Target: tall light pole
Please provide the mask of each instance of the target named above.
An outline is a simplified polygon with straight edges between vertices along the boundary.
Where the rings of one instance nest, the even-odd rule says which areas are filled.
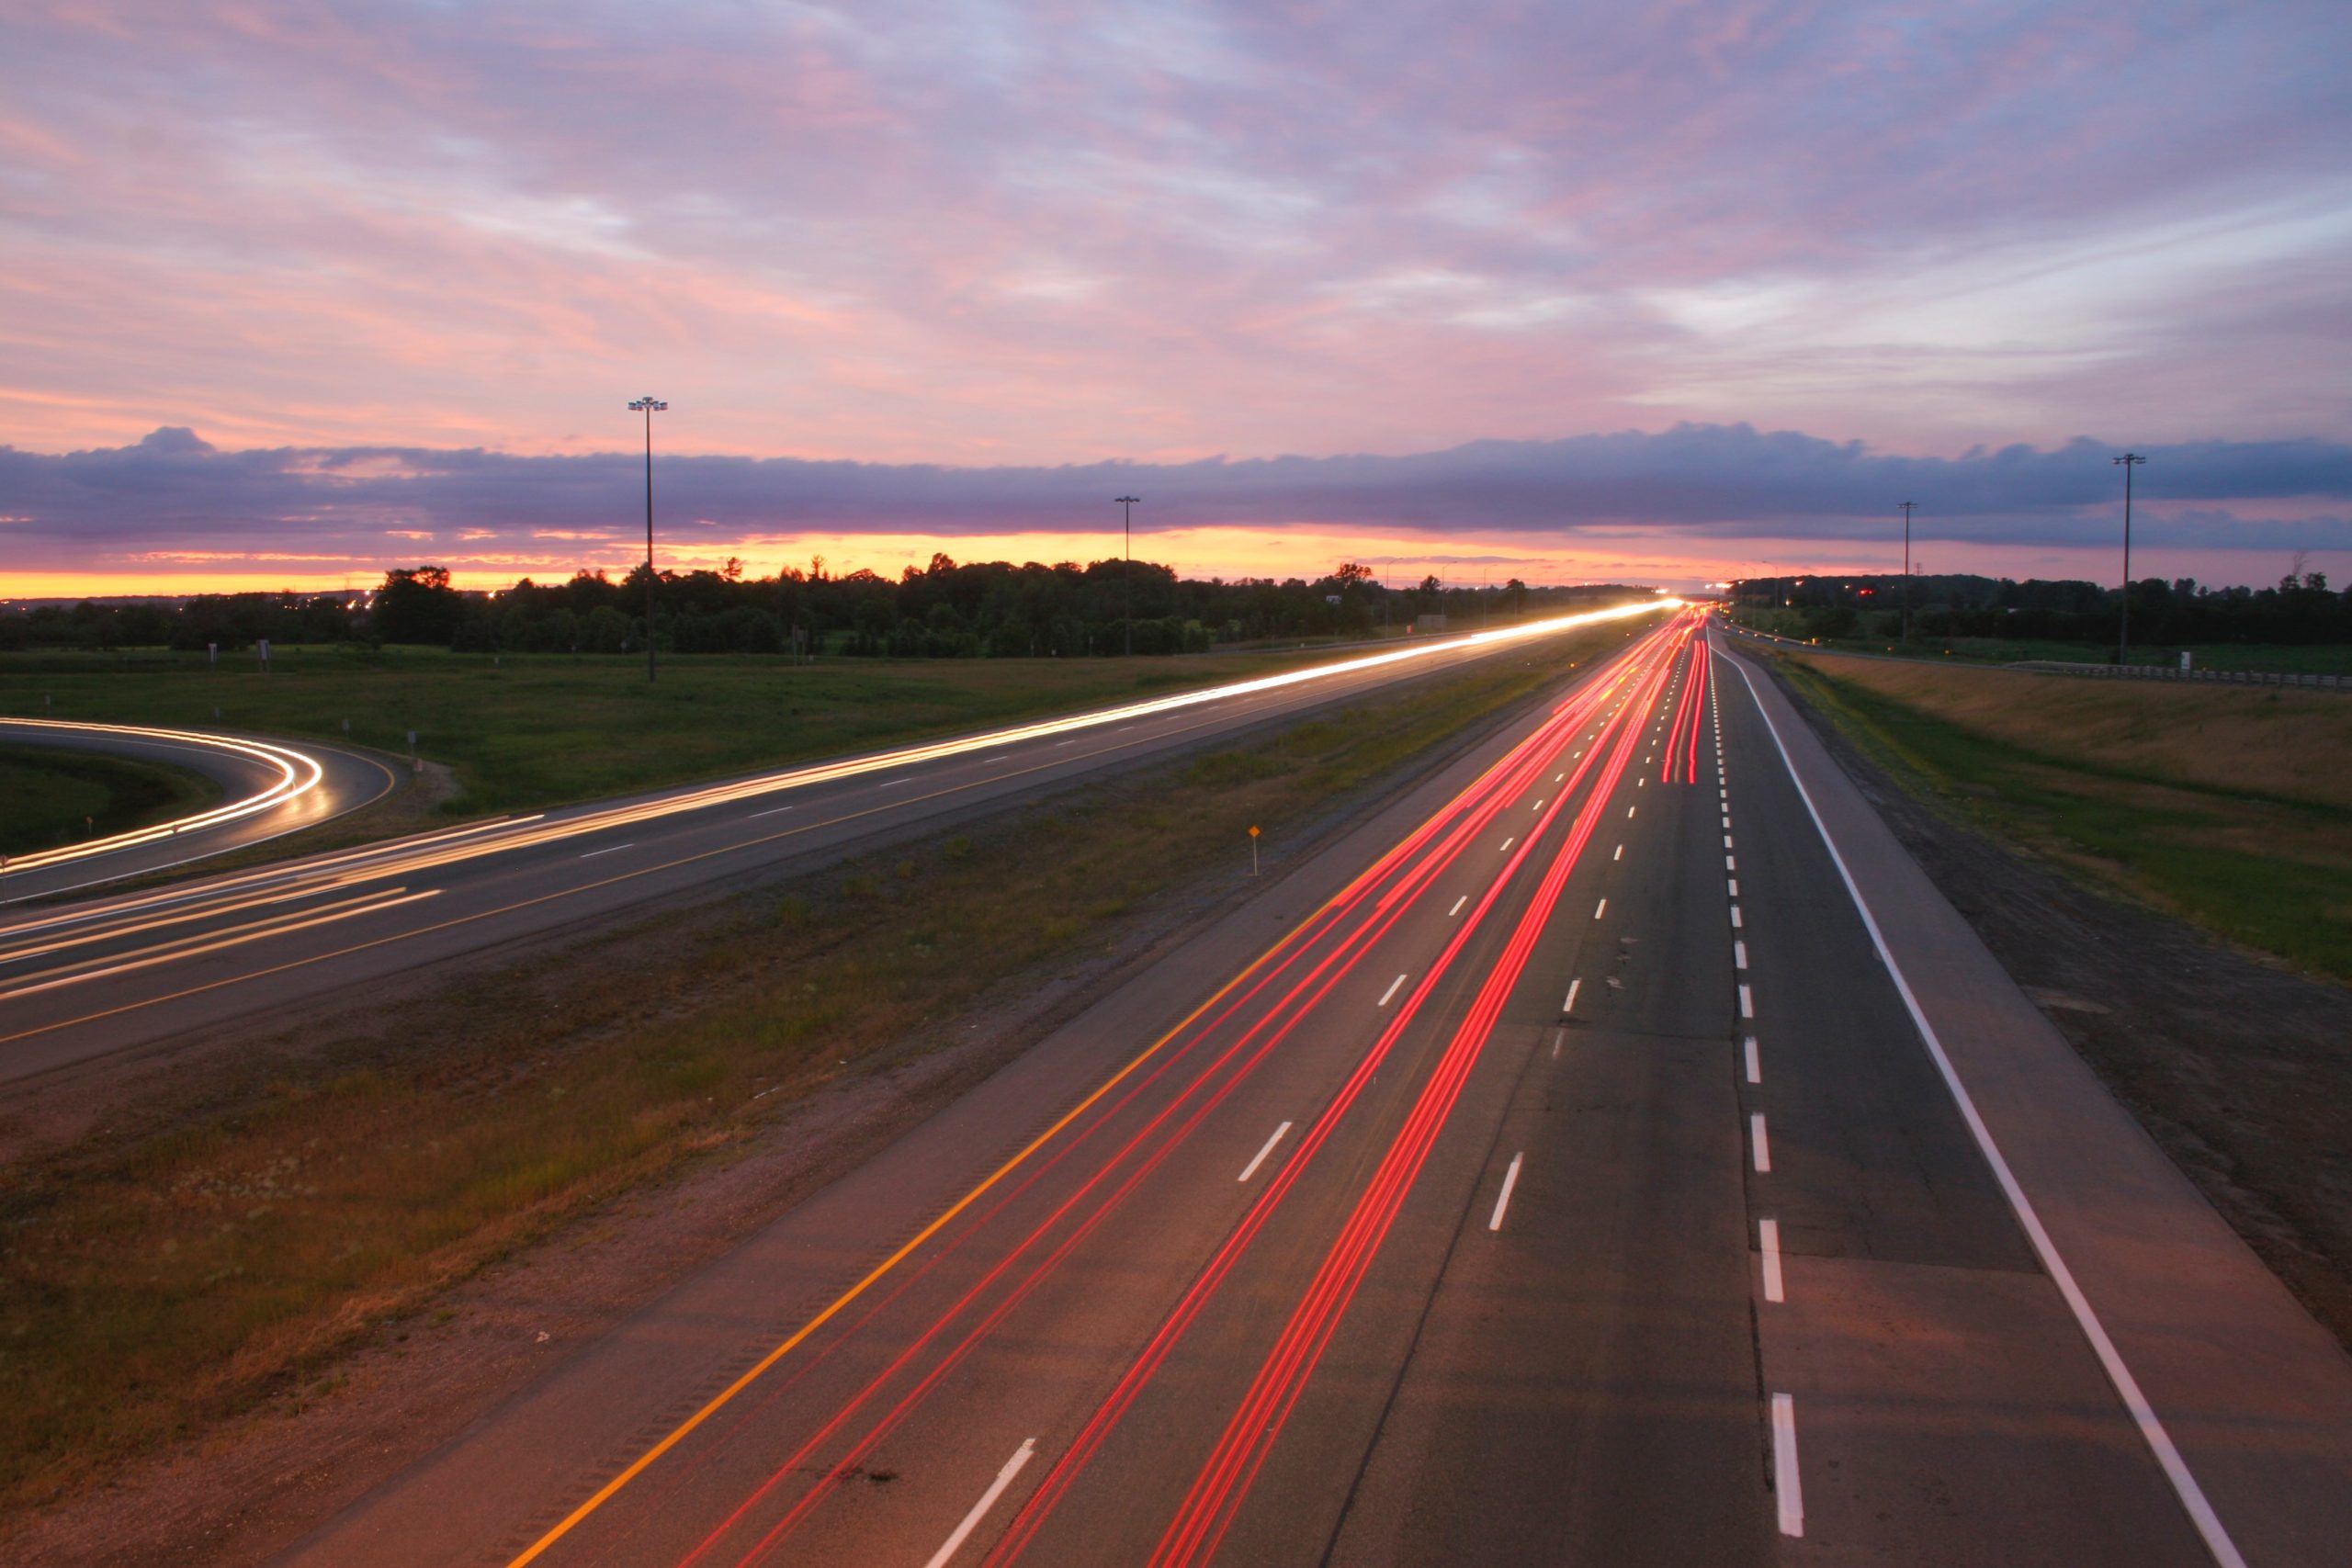
[[[654,625],[656,579],[654,570],[652,477],[650,458],[650,412],[666,411],[668,404],[649,395],[628,404],[629,410],[644,413],[645,436],[646,558],[646,637],[649,682],[656,680]]]
[[[1123,621],[1125,632],[1125,651],[1127,656],[1132,657],[1132,506],[1141,500],[1129,494],[1114,498],[1114,502],[1123,506],[1124,555],[1123,559]]]
[[[2116,465],[2124,466],[2126,472],[2126,502],[2124,514],[2122,596],[2119,642],[2119,665],[2128,664],[2129,597],[2132,585],[2130,562],[2132,484],[2132,469],[2148,460],[2141,455],[2128,452],[2110,460]]]
[[[1902,625],[1902,640],[1907,644],[1910,639],[1910,626],[1912,608],[1911,572],[1911,531],[1912,514],[1917,504],[1912,502],[1899,503],[1905,518],[1904,596]]]

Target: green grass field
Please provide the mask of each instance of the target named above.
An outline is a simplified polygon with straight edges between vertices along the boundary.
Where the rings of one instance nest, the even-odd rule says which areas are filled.
[[[218,788],[193,772],[142,761],[28,746],[0,748],[0,854],[16,855],[119,832],[204,807],[220,797]]]
[[[454,654],[437,650],[331,648],[278,652],[268,676],[247,660],[209,671],[198,654],[149,666],[96,656],[0,656],[0,713],[137,723],[202,726],[340,740],[405,753],[412,729],[421,755],[451,766],[464,792],[443,809],[467,814],[537,808],[736,773],[1267,673],[1330,655],[1067,660],[831,660],[802,666],[774,659],[707,655],[671,657],[650,685],[641,660],[615,656]]]
[[[1805,694],[1872,755],[1939,808],[2119,890],[2181,914],[2218,934],[2343,980],[2352,977],[2352,705],[2342,696],[2155,687],[1809,656],[1784,658],[1782,667]]]

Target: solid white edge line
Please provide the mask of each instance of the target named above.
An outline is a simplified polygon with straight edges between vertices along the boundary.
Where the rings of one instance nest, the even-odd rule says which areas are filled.
[[[1281,1122],[1255,1156],[1236,1179],[1238,1182],[1246,1183],[1258,1170],[1293,1125],[1290,1121]]]
[[[1001,1468],[991,1484],[939,1549],[927,1562],[924,1568],[944,1568],[1035,1453],[1036,1438],[1032,1438],[1025,1440]]]
[[[1783,1535],[1800,1539],[1804,1534],[1804,1510],[1798,1461],[1792,1395],[1775,1393],[1771,1397],[1775,1489],[1779,1529]]]
[[[1505,1178],[1488,1224],[1489,1232],[1499,1232],[1521,1170],[1524,1151],[1515,1155],[1507,1170]]]
[[[1744,1036],[1743,1047],[1747,1081],[1751,1085],[1760,1084],[1760,1060],[1758,1042],[1755,1035]]]
[[[1563,1013],[1572,1012],[1581,984],[1580,977],[1572,978],[1571,984],[1566,995],[1562,1010]]]
[[[1759,1253],[1765,1298],[1768,1303],[1779,1303],[1785,1302],[1785,1288],[1781,1262],[1779,1229],[1776,1218],[1763,1218],[1758,1221]]]
[[[1891,950],[1867,902],[1798,773],[1777,728],[1743,666],[1739,671],[1792,780],[1883,962],[1939,1071],[2018,1221],[2207,1547],[2221,1568],[2245,1568],[2245,1561],[2041,1224],[2033,1206],[2000,1151]]]
[[[1771,1168],[1766,1118],[1763,1112],[1752,1112],[1749,1116],[1753,1169],[1760,1174],[1770,1173]]]
[[[1406,981],[1408,975],[1401,972],[1384,992],[1376,1005],[1385,1008],[1398,989]]]

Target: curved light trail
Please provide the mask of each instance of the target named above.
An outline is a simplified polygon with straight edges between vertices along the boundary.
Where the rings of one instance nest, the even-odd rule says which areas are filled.
[[[65,733],[96,733],[208,750],[259,762],[276,777],[256,794],[201,812],[73,845],[10,858],[6,862],[10,871],[18,873],[96,857],[247,818],[276,808],[313,791],[323,778],[323,768],[314,758],[292,747],[199,732],[104,723],[11,717],[5,721],[8,726]]]

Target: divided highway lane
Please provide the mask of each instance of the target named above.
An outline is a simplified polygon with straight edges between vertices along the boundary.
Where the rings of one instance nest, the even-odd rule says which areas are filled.
[[[1717,901],[1740,981],[1740,1106],[1748,1128],[1747,1190],[1764,1377],[1780,1402],[1776,1439],[1803,1461],[1789,1563],[2023,1562],[2190,1566],[2213,1561],[2024,1235],[1920,1040],[1745,684],[1734,674],[1708,716],[1722,796],[1725,877]]]
[[[1694,624],[1683,617],[1480,773],[1423,792],[1297,874],[1310,884],[1364,867],[1256,961],[1233,967],[1237,931],[1213,933],[1046,1043],[967,1100],[549,1379],[484,1427],[343,1518],[297,1556],[300,1562],[646,1562],[1313,1560],[1332,1539],[1465,1201],[1489,1221],[1488,1243],[1511,1246],[1513,1207],[1484,1176],[1501,1105],[1552,1028],[1559,1010],[1556,943],[1582,944],[1588,889],[1633,841],[1638,804],[1674,815],[1644,776],[1648,714]],[[1730,1529],[1750,1547],[1766,1543],[1750,1371],[1717,1391],[1718,1485],[1746,1493]],[[1714,1226],[1719,1359],[1740,1360],[1748,1343],[1739,1224]],[[1715,1170],[1720,1204],[1737,1201],[1736,1141]],[[1232,921],[1239,934],[1269,929],[1262,908]],[[1516,1502],[1541,1517],[1556,1488]]]
[[[1803,818],[1791,831],[1743,837],[1759,1073],[1747,1092],[1769,1136],[1769,1161],[1752,1176],[1758,1218],[1760,1345],[1767,1377],[1792,1411],[1812,1517],[1792,1562],[1882,1561],[1893,1550],[1921,1562],[2342,1563],[2352,1534],[2352,1363],[2137,1124],[1986,951],[1766,676],[1725,658],[1724,716],[1734,755],[1754,759],[1728,785],[1735,820]],[[1874,958],[1860,984],[1826,985],[1822,971],[1857,938]],[[1842,1012],[1857,1022],[1824,1034],[1816,1024]]]
[[[1510,654],[1521,642],[1590,623],[1656,615],[1645,604],[1538,623],[1006,729],[592,807],[483,824],[74,907],[20,911],[0,921],[0,1082],[15,1080],[319,996],[414,966],[457,960],[495,944],[640,912],[650,904],[820,861],[1061,786],[1088,773],[1129,765],[1321,705],[1363,697],[1392,682]]]
[[[210,732],[57,720],[0,717],[0,743],[49,748],[156,762],[198,773],[220,785],[220,803],[168,821],[9,859],[0,874],[0,908],[64,895],[245,849],[321,823],[381,798],[400,784],[392,769],[376,759],[335,747]]]

